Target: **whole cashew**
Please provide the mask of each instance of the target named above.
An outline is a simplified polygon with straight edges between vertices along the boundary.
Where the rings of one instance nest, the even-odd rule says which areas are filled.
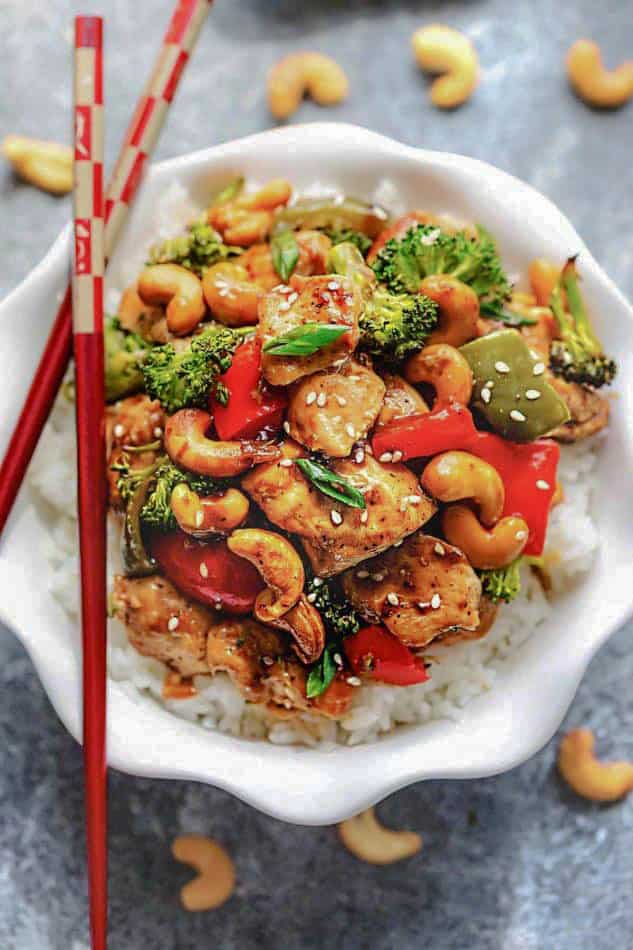
[[[574,43],[568,52],[566,60],[568,78],[577,95],[590,105],[601,108],[616,108],[621,106],[633,97],[633,60],[626,61],[613,70],[608,70],[604,67],[599,46],[586,39],[581,39]]]
[[[2,144],[2,152],[17,174],[26,181],[35,186],[52,194],[61,195],[70,192],[73,186],[73,153],[70,147],[53,142],[40,140],[16,135],[7,135]]]
[[[577,794],[592,801],[609,802],[615,801],[627,795],[633,788],[633,763],[625,761],[601,762],[594,756],[595,738],[590,729],[576,729],[567,734],[561,741],[558,754],[558,769],[565,780]]]
[[[235,870],[233,862],[228,853],[219,843],[203,836],[189,835],[176,838],[172,845],[172,855],[177,861],[191,865],[200,874],[181,889],[181,901],[185,909],[192,912],[209,910],[219,907],[229,899],[235,889]]]
[[[436,329],[432,331],[427,340],[427,345],[443,343],[458,347],[478,336],[478,321],[480,312],[479,299],[473,289],[450,275],[436,274],[424,278],[418,288],[419,292],[429,297],[437,303],[439,308],[439,323]]]
[[[302,662],[308,664],[317,660],[322,654],[325,644],[325,628],[319,611],[308,601],[306,596],[302,593],[296,605],[290,610],[277,620],[271,621],[272,625],[289,633],[294,639],[293,647]]]
[[[473,567],[480,569],[493,569],[508,565],[520,555],[527,542],[529,533],[528,526],[522,518],[515,516],[507,516],[498,521],[490,530],[481,525],[476,515],[469,507],[462,505],[451,505],[444,509],[442,516],[442,526],[445,537],[449,542],[463,551]]]
[[[258,305],[264,294],[262,287],[253,281],[245,267],[240,264],[232,262],[219,262],[206,270],[202,279],[202,286],[205,300],[214,317],[224,324],[232,327],[256,324],[258,319]]]
[[[502,479],[496,470],[487,462],[469,453],[461,451],[448,451],[434,457],[426,466],[420,478],[421,484],[429,494],[443,502],[453,502],[465,499],[472,499],[479,508],[480,520],[486,526],[493,526],[501,516],[505,500],[505,491]]]
[[[446,26],[436,24],[420,28],[415,32],[412,38],[413,51],[419,66],[425,71],[445,74],[433,82],[430,94],[431,100],[437,108],[451,109],[463,104],[471,95],[477,84],[479,76],[479,66],[477,54],[470,40],[461,33]]]
[[[430,383],[435,389],[437,401],[442,402],[453,400],[463,405],[468,405],[471,397],[473,381],[472,372],[466,358],[454,347],[444,343],[437,343],[425,347],[419,352],[410,357],[405,364],[404,373],[406,380],[411,383]]]
[[[277,120],[287,119],[297,110],[303,98],[307,93],[318,105],[327,106],[338,104],[347,97],[349,89],[347,76],[338,63],[330,57],[320,53],[304,51],[292,54],[279,61],[270,71],[268,79],[268,99],[270,110]]]
[[[422,839],[417,833],[406,831],[399,831],[388,829],[377,820],[374,809],[371,808],[337,825],[339,836],[346,849],[359,859],[373,865],[385,865],[394,863],[411,857],[422,849]]]
[[[249,509],[249,500],[243,493],[234,488],[227,489],[223,494],[201,497],[185,483],[181,483],[173,489],[170,500],[171,509],[181,529],[187,533],[197,537],[203,537],[209,534],[225,534],[237,528],[247,517]]]
[[[546,258],[537,258],[530,263],[529,268],[529,279],[531,288],[538,305],[545,307],[549,306],[552,293],[559,281],[561,273],[561,267]]]
[[[185,268],[175,264],[157,264],[145,267],[139,278],[137,288],[139,296],[146,304],[166,304],[167,325],[170,331],[177,335],[185,335],[191,333],[203,318],[206,310],[200,279],[194,274]]]
[[[282,536],[270,531],[254,528],[247,528],[234,531],[227,540],[228,547],[235,554],[246,559],[256,567],[268,587],[255,598],[254,616],[263,623],[270,623],[279,619],[296,605],[302,593],[305,580],[305,573],[301,559],[291,544]]]
[[[288,182],[282,179],[276,179],[267,183],[262,189],[253,193],[241,194],[235,199],[219,205],[214,205],[208,209],[207,218],[210,224],[220,232],[227,243],[243,247],[247,247],[265,240],[272,226],[274,218],[273,211],[277,208],[286,204],[291,196],[292,190]]]
[[[280,449],[270,442],[258,441],[216,441],[206,437],[212,421],[212,416],[202,410],[190,409],[182,409],[171,416],[166,420],[164,439],[165,448],[171,459],[185,468],[198,474],[219,478],[236,476],[258,463],[273,461],[280,456]]]

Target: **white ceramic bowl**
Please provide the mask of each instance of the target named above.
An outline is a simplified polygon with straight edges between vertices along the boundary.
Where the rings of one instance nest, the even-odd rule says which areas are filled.
[[[299,191],[317,181],[361,197],[372,196],[382,182],[394,182],[406,207],[446,211],[483,223],[498,239],[509,272],[523,271],[532,257],[543,255],[559,260],[580,251],[584,291],[608,351],[618,353],[620,373],[609,438],[600,456],[599,491],[595,507],[603,544],[593,569],[573,594],[559,601],[554,622],[538,632],[506,663],[491,692],[467,705],[461,722],[437,721],[418,727],[402,727],[374,744],[325,752],[243,740],[202,729],[172,715],[140,694],[135,701],[113,682],[109,686],[109,761],[113,767],[138,775],[197,780],[220,786],[276,818],[304,824],[325,824],[343,819],[410,783],[427,778],[488,776],[516,766],[538,750],[555,732],[595,651],[633,610],[631,474],[633,449],[633,310],[596,263],[567,219],[546,198],[516,179],[488,165],[462,156],[413,149],[359,128],[335,124],[318,124],[274,130],[153,166],[109,270],[115,287],[131,257],[137,260],[157,200],[172,179],[181,179],[201,206],[212,189],[238,172],[252,178],[287,177]],[[37,558],[38,536],[48,529],[22,493],[0,547],[0,616],[22,640],[62,721],[75,737],[80,733],[79,634],[47,589],[47,566]],[[68,271],[68,232],[60,237],[44,260],[0,306],[0,450],[4,449]]]

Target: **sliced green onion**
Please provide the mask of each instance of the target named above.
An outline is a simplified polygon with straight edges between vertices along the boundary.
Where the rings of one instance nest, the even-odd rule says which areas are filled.
[[[287,282],[294,270],[299,258],[299,246],[293,233],[291,230],[286,229],[281,231],[274,236],[271,241],[271,251],[274,268],[283,281]]]
[[[352,508],[366,509],[366,503],[363,494],[348,481],[330,470],[323,465],[310,459],[301,458],[296,460],[296,464],[304,474],[320,492]]]
[[[309,356],[337,340],[351,328],[340,324],[306,323],[280,336],[266,342],[263,347],[263,351],[274,356]]]

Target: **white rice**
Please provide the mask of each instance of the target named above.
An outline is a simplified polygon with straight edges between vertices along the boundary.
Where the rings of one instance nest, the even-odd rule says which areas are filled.
[[[493,688],[499,666],[545,623],[554,609],[534,575],[527,569],[523,571],[521,593],[512,604],[501,608],[491,631],[482,640],[443,648],[434,646],[430,681],[403,689],[383,684],[361,686],[347,715],[338,724],[310,714],[282,722],[246,700],[225,674],[195,677],[197,695],[187,700],[164,700],[161,693],[167,668],[160,662],[140,655],[129,645],[124,627],[116,620],[109,621],[108,674],[133,697],[151,696],[173,713],[210,729],[253,738],[266,738],[277,744],[343,743],[350,745],[371,741],[400,724],[424,723],[436,719],[459,719],[467,702]],[[73,406],[62,393],[58,399],[31,466],[29,480],[34,499],[43,509],[50,532],[44,538],[42,552],[52,566],[51,592],[72,617],[79,616],[74,417]],[[554,597],[570,587],[591,565],[599,541],[590,506],[596,459],[596,439],[563,448],[559,474],[566,497],[551,515],[545,555]],[[179,232],[198,212],[182,185],[174,181],[156,208],[153,221],[148,221],[147,238],[127,260],[119,276],[122,287],[134,279],[146,258],[147,248],[155,241]],[[403,209],[397,190],[391,181],[382,181],[371,199],[400,214]],[[117,532],[113,527],[109,551],[111,575],[121,568]],[[108,290],[106,306],[112,313],[118,302],[119,290]],[[321,195],[332,192],[320,182],[306,194]]]

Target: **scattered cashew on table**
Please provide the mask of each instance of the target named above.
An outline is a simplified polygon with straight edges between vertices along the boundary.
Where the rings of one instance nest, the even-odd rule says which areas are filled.
[[[599,46],[590,40],[581,39],[574,43],[568,52],[566,60],[568,78],[577,95],[590,105],[600,108],[617,108],[623,105],[633,97],[633,60],[626,61],[613,70],[607,70],[603,63]]]
[[[563,778],[577,794],[587,799],[598,802],[611,802],[619,800],[633,790],[633,762],[621,761],[603,762],[595,757],[595,738],[591,730],[582,728],[573,730],[563,737],[558,751],[558,768]]]
[[[172,855],[177,861],[191,865],[199,874],[181,889],[181,901],[185,909],[192,912],[211,910],[221,906],[229,899],[235,889],[235,870],[233,862],[227,851],[217,842],[204,836],[194,835],[177,837],[172,844]]]
[[[479,78],[479,63],[476,51],[470,40],[463,34],[445,25],[433,24],[419,28],[413,35],[411,41],[416,60],[421,69],[428,72],[442,74],[431,85],[430,98],[434,105],[442,109],[453,109],[463,104],[469,99],[477,85]]]
[[[412,857],[422,849],[422,839],[416,832],[388,829],[378,821],[373,808],[369,809],[339,824],[338,831],[340,839],[350,853],[361,860],[374,865],[388,865]]]
[[[322,53],[306,51],[301,51],[286,56],[273,67],[268,76],[268,101],[271,112],[279,120],[289,118],[298,108],[304,96],[308,95],[320,106],[333,106],[344,100],[349,93],[349,82],[343,69],[334,59]]]
[[[16,135],[7,135],[2,144],[2,153],[9,162],[17,175],[29,183],[52,194],[61,195],[71,192],[73,185],[73,153],[70,147],[53,142]]]

